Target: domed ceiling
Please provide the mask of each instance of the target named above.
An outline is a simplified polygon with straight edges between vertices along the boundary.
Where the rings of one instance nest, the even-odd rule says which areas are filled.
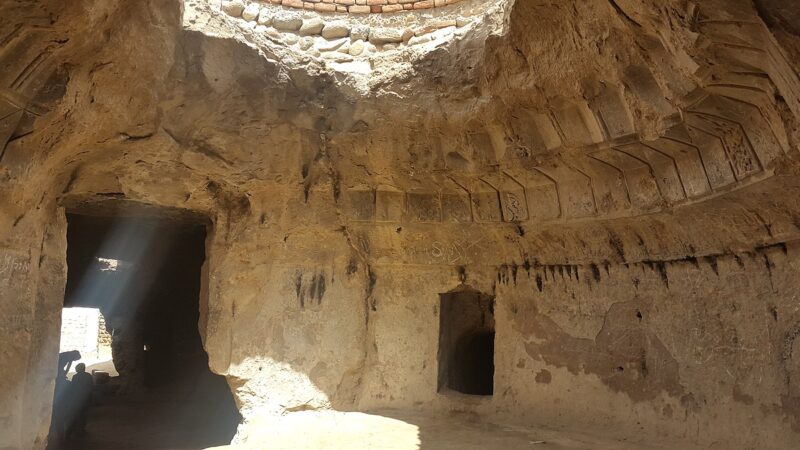
[[[315,191],[329,192],[351,221],[542,223],[648,214],[714,197],[770,178],[796,153],[796,118],[800,111],[800,82],[784,51],[759,19],[757,7],[733,1],[671,2],[430,1],[258,2],[193,0],[173,9],[144,5],[45,2],[4,4],[2,31],[3,91],[2,124],[4,179],[23,182],[35,160],[67,165],[120,154],[107,148],[151,143],[144,152],[161,161],[192,159],[194,170],[225,181],[237,192],[248,179],[299,185],[307,200]],[[130,163],[158,165],[125,150]],[[768,3],[759,5],[762,13],[773,10]]]

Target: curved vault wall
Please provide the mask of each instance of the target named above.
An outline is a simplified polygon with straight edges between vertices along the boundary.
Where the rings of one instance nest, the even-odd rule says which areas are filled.
[[[306,409],[414,408],[429,412],[466,411],[509,422],[613,428],[629,440],[664,434],[689,440],[676,447],[789,448],[797,441],[800,319],[796,306],[798,254],[797,147],[798,84],[790,63],[753,10],[737,1],[672,2],[669,29],[658,29],[643,2],[583,2],[559,10],[542,1],[520,2],[501,15],[509,32],[486,40],[488,46],[448,70],[423,65],[433,59],[447,61],[470,44],[469,34],[421,57],[422,67],[392,63],[413,46],[374,50],[370,75],[357,79],[318,58],[300,66],[299,40],[288,45],[246,19],[225,14],[212,3],[185,4],[183,15],[163,2],[86,2],[66,8],[59,1],[31,11],[18,4],[2,3],[3,42],[0,227],[0,338],[11,361],[0,380],[0,447],[41,448],[49,416],[52,358],[65,273],[63,208],[108,205],[110,198],[193,211],[210,217],[207,306],[200,324],[213,371],[226,375],[246,419],[238,438],[246,441],[262,417]],[[438,296],[464,284],[496,297],[497,354],[494,397],[471,401],[435,393]],[[366,15],[362,20],[401,20],[407,14],[447,14],[447,6],[430,11]],[[419,92],[406,97],[398,78]],[[636,49],[665,63],[649,63]],[[488,5],[463,1],[452,8]],[[591,72],[586,89],[577,77]],[[558,47],[559,42],[591,44]]]
[[[467,126],[418,124],[440,143],[439,161],[426,168],[434,174],[419,179],[349,180],[345,201],[351,203],[350,219],[358,221],[396,221],[401,219],[419,222],[553,222],[642,215],[700,201],[764,180],[776,171],[790,149],[789,137],[780,114],[785,106],[796,115],[800,110],[797,74],[762,23],[729,18],[730,12],[717,17],[708,9],[687,8],[686,19],[694,28],[690,39],[703,43],[723,64],[710,65],[665,39],[647,42],[648,50],[665,61],[666,73],[644,63],[628,63],[617,82],[603,82],[580,98],[555,96],[544,105],[510,108],[501,120],[469,118]],[[228,2],[184,13],[184,24],[191,29],[214,34],[222,30],[312,74],[340,73],[336,88],[358,97],[372,97],[377,86],[393,95],[411,98],[430,73],[419,73],[414,65],[448,54],[456,54],[471,42],[482,48],[488,35],[504,33],[512,3],[469,1],[443,7],[441,16],[414,15],[413,11],[370,16],[371,22],[356,14],[343,21],[334,14],[302,13],[273,4]],[[373,198],[376,208],[357,211],[357,204]],[[439,139],[437,134],[463,134],[457,139]],[[361,146],[342,135],[342,145]],[[484,56],[479,52],[468,59],[477,62]],[[209,13],[218,22],[200,20]],[[390,210],[384,218],[372,212]],[[409,146],[424,146],[428,143],[408,142]],[[413,86],[405,90],[391,85]],[[783,98],[776,102],[776,89]]]

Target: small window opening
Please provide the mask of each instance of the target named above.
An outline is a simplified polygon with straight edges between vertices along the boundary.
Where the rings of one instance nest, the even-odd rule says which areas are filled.
[[[494,319],[494,298],[471,288],[465,288],[460,290],[440,295],[439,375],[439,392],[453,391],[471,395],[489,396],[493,394],[495,324]]]

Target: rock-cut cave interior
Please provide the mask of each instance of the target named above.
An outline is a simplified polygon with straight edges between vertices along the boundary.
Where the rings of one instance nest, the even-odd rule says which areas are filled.
[[[797,450],[800,439],[800,4],[789,0],[0,0],[0,450],[192,449],[593,450]]]

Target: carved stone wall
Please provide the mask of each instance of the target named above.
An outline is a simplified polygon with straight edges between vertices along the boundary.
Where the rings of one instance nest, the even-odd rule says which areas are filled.
[[[242,443],[257,435],[259,421],[302,410],[412,409],[427,413],[468,412],[488,422],[616,431],[621,439],[680,439],[676,448],[791,448],[798,441],[797,278],[800,225],[798,161],[800,86],[791,52],[776,40],[751,3],[734,0],[678,1],[468,2],[399,14],[329,15],[264,4],[232,15],[215,2],[107,1],[0,3],[0,326],[4,360],[16,361],[0,371],[0,448],[44,448],[66,275],[65,209],[133,215],[199,215],[211,221],[198,324],[212,371],[225,376],[246,421],[236,438]],[[437,393],[438,295],[467,285],[495,298],[496,364],[494,396],[473,402]],[[258,23],[264,7],[284,12],[291,21],[285,22]],[[456,21],[430,32],[416,25],[445,16]],[[472,7],[491,12],[458,23],[459,10]],[[326,26],[347,21],[342,37],[325,37]],[[369,42],[378,27],[393,30],[387,39]],[[355,56],[350,51],[358,40],[375,47]],[[412,39],[435,33],[437,38],[411,45]],[[369,35],[355,34],[368,21]]]

